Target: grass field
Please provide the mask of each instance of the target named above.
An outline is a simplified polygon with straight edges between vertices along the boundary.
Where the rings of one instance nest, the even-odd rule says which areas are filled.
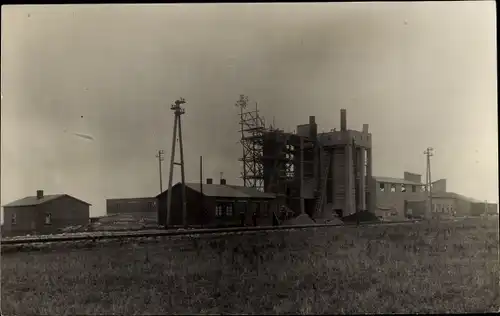
[[[498,311],[500,304],[499,295],[498,220],[475,220],[428,224],[359,227],[319,228],[312,230],[250,234],[213,238],[205,237],[197,239],[180,238],[138,242],[97,244],[94,248],[74,249],[58,246],[38,252],[30,251],[2,254],[1,296],[2,312],[7,315],[111,314],[234,313],[299,313],[303,314],[316,313],[342,314],[359,313],[451,313]]]

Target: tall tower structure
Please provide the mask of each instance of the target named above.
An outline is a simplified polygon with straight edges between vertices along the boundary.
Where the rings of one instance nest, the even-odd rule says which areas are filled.
[[[335,210],[343,216],[348,216],[360,211],[370,210],[371,188],[369,184],[372,176],[372,140],[368,124],[363,124],[362,130],[351,130],[347,128],[347,111],[344,109],[340,109],[340,131],[335,129],[326,133],[318,134],[319,160],[318,188],[320,199],[316,212],[321,213],[325,207]]]
[[[186,202],[185,181],[184,164],[183,145],[182,138],[181,115],[185,114],[185,110],[180,106],[186,103],[184,98],[179,98],[181,99],[175,101],[171,106],[171,108],[174,112],[174,121],[173,134],[171,155],[170,166],[169,181],[169,185],[167,193],[167,213],[165,227],[170,227],[172,189],[173,173],[174,165],[178,165],[181,167],[182,195],[182,214],[183,224],[185,227],[187,223],[186,218]],[[174,162],[177,137],[177,130],[179,134],[179,138],[180,162]]]

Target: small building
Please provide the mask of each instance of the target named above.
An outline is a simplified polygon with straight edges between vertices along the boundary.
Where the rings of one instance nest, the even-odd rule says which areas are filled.
[[[494,215],[498,215],[498,207],[497,203],[490,203],[486,201],[484,202],[474,202],[471,207],[471,215],[474,216],[480,216],[484,215],[489,216]]]
[[[2,229],[2,235],[7,236],[46,234],[60,233],[62,229],[69,226],[85,225],[89,223],[89,211],[91,204],[66,194],[44,195],[43,190],[38,190],[36,196],[29,196],[15,201],[3,206],[4,210],[4,225]]]
[[[475,208],[478,208],[473,205],[481,204],[484,211],[485,207],[482,201],[467,197],[463,195],[451,192],[433,192],[432,199],[432,214],[436,217],[452,217],[456,216],[460,217],[467,216],[473,216]]]
[[[212,179],[207,179],[207,184],[193,183],[185,183],[186,201],[186,213],[187,225],[197,227],[216,227],[250,225],[258,224],[256,225],[272,224],[272,213],[277,206],[272,202],[276,199],[274,194],[266,193],[261,192],[254,188],[231,185],[227,185],[223,178],[220,184],[213,184]],[[182,215],[182,184],[178,183],[172,187],[170,223],[173,226],[179,226],[183,224]],[[160,225],[166,225],[167,221],[167,201],[168,189],[157,196],[158,202],[158,217]]]
[[[408,172],[404,172],[404,178],[377,177],[373,177],[369,183],[372,188],[371,192],[376,192],[369,203],[373,204],[371,208],[380,219],[385,220],[399,220],[414,216],[410,214],[416,207],[407,207],[416,201],[425,201],[427,194],[425,188],[425,184],[421,182],[421,175]]]
[[[137,198],[129,198],[107,199],[106,202],[106,210],[107,216],[118,215],[122,215],[134,218],[138,220],[152,220],[157,221],[157,201],[156,197],[141,197]]]

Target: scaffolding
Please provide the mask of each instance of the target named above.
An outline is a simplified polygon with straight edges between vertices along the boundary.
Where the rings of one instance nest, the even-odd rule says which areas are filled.
[[[239,160],[243,163],[243,168],[241,176],[245,187],[253,187],[260,191],[264,191],[264,180],[262,159],[261,159],[263,152],[263,135],[266,129],[264,118],[260,116],[256,102],[254,110],[248,110],[249,101],[248,97],[244,95],[240,95],[240,98],[235,105],[240,108],[240,129],[239,131],[241,135],[240,142],[242,146],[242,156]]]

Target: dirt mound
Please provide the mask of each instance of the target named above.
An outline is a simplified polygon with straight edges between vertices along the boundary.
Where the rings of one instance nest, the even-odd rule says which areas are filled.
[[[315,224],[315,222],[306,214],[301,214],[301,215],[283,222],[283,225],[302,225]]]
[[[332,211],[330,212],[325,212],[321,215],[316,218],[315,217],[315,222],[319,224],[337,224],[339,225],[344,223],[338,216],[337,214]]]
[[[361,211],[356,213],[342,218],[342,221],[346,223],[367,222],[380,222],[379,218],[373,213],[368,211]]]
[[[68,227],[62,230],[62,232],[70,233],[73,232],[108,231],[138,230],[149,229],[159,229],[156,218],[156,213],[139,213],[135,214],[127,213],[122,214],[115,214],[98,218],[96,221],[86,225]]]

